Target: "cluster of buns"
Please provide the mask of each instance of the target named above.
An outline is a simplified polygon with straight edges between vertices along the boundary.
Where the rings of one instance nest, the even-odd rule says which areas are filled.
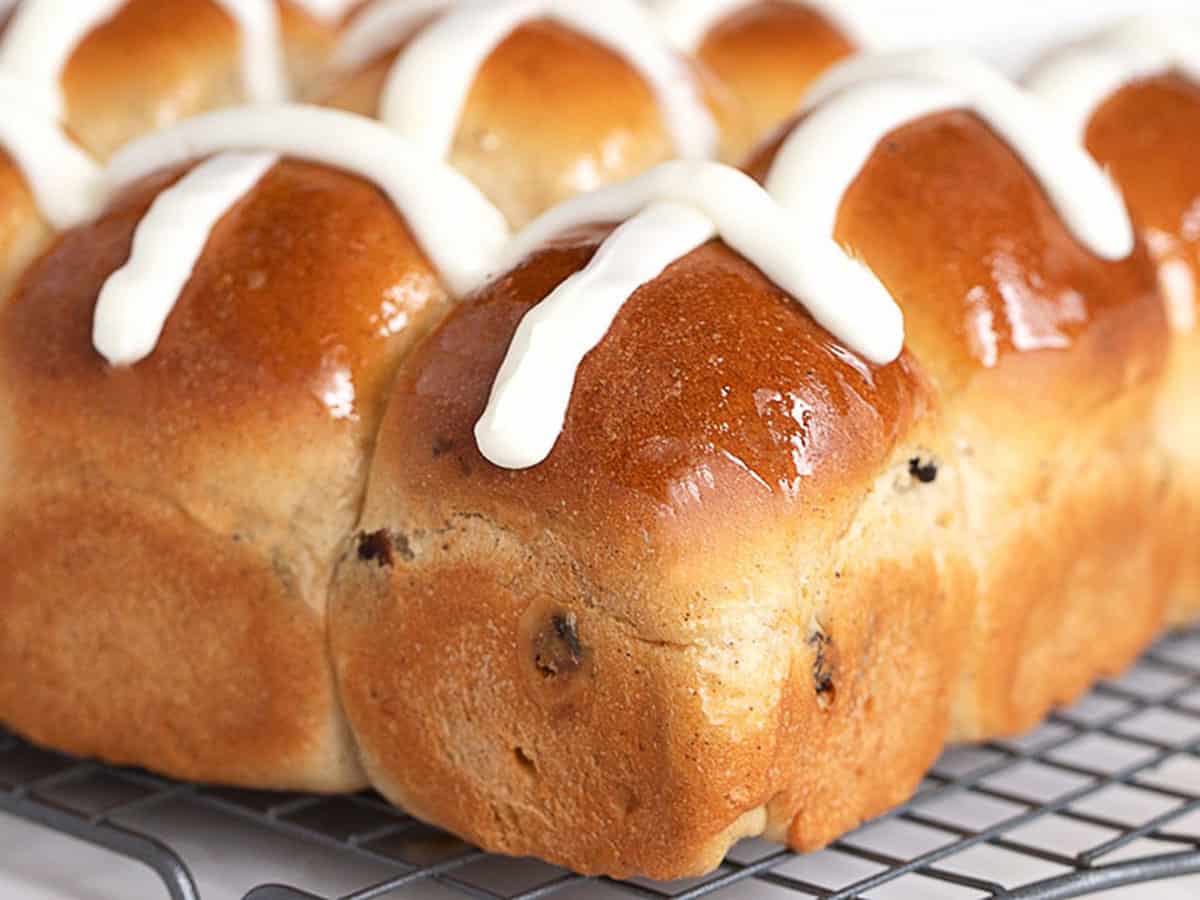
[[[370,784],[415,814],[496,852],[538,856],[582,872],[676,878],[715,867],[733,841],[754,834],[813,849],[908,797],[946,743],[1015,734],[1132,660],[1162,628],[1200,614],[1200,353],[1195,286],[1200,270],[1200,42],[1185,23],[1131,23],[1046,61],[1022,89],[977,62],[948,52],[858,54],[867,32],[828,4],[764,0],[375,0],[87,0],[19,0],[0,44],[0,722],[50,747],[192,779],[267,788],[349,792]]]

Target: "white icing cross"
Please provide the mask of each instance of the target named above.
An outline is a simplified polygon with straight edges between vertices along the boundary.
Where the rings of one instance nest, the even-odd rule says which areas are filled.
[[[1078,240],[1103,259],[1122,259],[1132,252],[1135,235],[1120,193],[1100,167],[1044,105],[998,73],[969,57],[942,50],[858,56],[834,67],[813,86],[804,104],[808,114],[782,144],[767,180],[768,189],[782,204],[799,209],[814,227],[831,234],[845,193],[881,140],[893,129],[922,116],[962,108],[977,114],[1024,161]]]
[[[696,53],[714,26],[741,10],[754,5],[762,0],[647,0],[660,24],[660,29],[670,43],[683,52]],[[869,37],[866,27],[860,17],[850,15],[846,0],[793,0],[796,4],[809,8],[830,21],[860,46],[875,43]]]
[[[470,181],[443,164],[414,150],[409,143],[376,121],[347,112],[293,103],[229,108],[190,119],[132,142],[116,154],[105,175],[112,192],[153,172],[214,153],[222,154],[195,168],[175,186],[163,192],[138,228],[133,255],[125,268],[112,275],[103,287],[94,322],[94,345],[114,365],[130,365],[149,354],[214,225],[256,182],[279,154],[344,169],[374,182],[404,216],[416,239],[452,292],[462,295],[480,284],[509,238],[506,221]]]
[[[1082,144],[1092,116],[1103,102],[1131,82],[1172,70],[1200,83],[1200,24],[1191,20],[1138,17],[1127,20],[1088,39],[1054,53],[1031,71],[1026,80],[1028,88],[1052,105],[1061,117],[1067,117],[1069,127]]]
[[[280,157],[273,152],[221,153],[200,164],[157,197],[135,231],[131,255],[127,263],[105,280],[94,312],[93,343],[98,352],[116,367],[135,364],[152,353],[167,319],[218,221],[259,182]]]
[[[61,117],[66,109],[61,87],[61,75],[75,49],[91,31],[118,13],[129,0],[71,0],[69,12],[62,0],[23,0],[6,29],[0,44],[0,73],[26,83],[28,90],[37,92],[36,102],[44,103],[54,116]],[[215,0],[240,27],[242,43],[241,54],[246,93],[255,101],[274,101],[284,99],[288,94],[278,13],[274,0]]]
[[[629,296],[699,245],[718,235],[806,308],[813,318],[851,349],[880,364],[894,360],[903,348],[903,314],[874,275],[846,254],[827,233],[814,232],[800,215],[777,205],[763,189],[745,174],[716,162],[678,161],[662,165],[638,178],[576,198],[548,212],[514,237],[499,267],[504,270],[554,236],[578,225],[627,219],[600,247],[587,267],[569,278],[522,319],[494,384],[486,411],[474,429],[481,454],[498,466],[516,469],[537,465],[549,455],[563,427],[577,368],[585,355],[599,343]]]
[[[448,156],[463,108],[478,72],[491,53],[523,23],[541,18],[553,19],[621,54],[640,73],[655,94],[680,157],[707,158],[714,154],[718,130],[685,63],[659,41],[650,14],[633,0],[519,0],[496,0],[460,4],[416,35],[398,57],[389,74],[380,103],[380,119],[438,158]],[[342,66],[364,62],[386,46],[385,34],[397,40],[411,28],[415,20],[450,5],[424,0],[387,0],[365,13],[349,31],[337,59]]]

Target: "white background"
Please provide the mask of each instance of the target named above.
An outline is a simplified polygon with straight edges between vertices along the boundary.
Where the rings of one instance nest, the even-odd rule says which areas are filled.
[[[847,0],[847,6],[864,13],[876,38],[889,45],[908,46],[943,44],[970,47],[1016,73],[1055,42],[1069,39],[1115,17],[1140,12],[1200,14],[1196,0],[1002,0],[980,2],[947,0]],[[239,900],[248,886],[270,880],[288,881],[333,894],[362,885],[364,873],[318,850],[250,830],[230,832],[208,814],[192,809],[166,810],[157,824],[170,831],[199,876],[204,900]],[[132,900],[164,897],[156,880],[139,867],[0,815],[0,900]],[[1170,900],[1200,897],[1200,878],[1133,889],[1104,896],[1112,898]],[[442,897],[447,895],[430,888],[406,896]],[[753,898],[750,888],[745,888],[735,896]],[[1048,835],[1047,846],[1056,844],[1054,835]]]

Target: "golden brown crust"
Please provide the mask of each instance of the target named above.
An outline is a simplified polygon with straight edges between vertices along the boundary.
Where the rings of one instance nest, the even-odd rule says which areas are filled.
[[[742,109],[744,119],[741,140],[727,142],[722,155],[729,162],[739,162],[752,147],[795,113],[810,85],[831,65],[857,50],[854,41],[833,23],[814,10],[791,0],[761,0],[735,12],[713,26],[696,53],[698,59],[733,96]]]
[[[553,21],[532,21],[515,30],[485,61],[469,93],[448,162],[474,180],[515,226],[526,223],[542,211],[578,193],[627,178],[675,155],[655,96],[636,70],[617,53]],[[321,102],[368,115],[376,115],[382,86],[395,54],[390,53],[328,87]]]
[[[516,323],[529,307],[588,260],[599,236],[593,229],[543,251],[455,311],[404,364],[381,433],[358,542],[337,571],[330,624],[341,693],[374,784],[415,813],[497,851],[544,856],[580,871],[672,877],[712,868],[737,836],[765,832],[815,847],[908,796],[943,744],[965,613],[943,593],[943,564],[931,534],[953,526],[953,480],[921,485],[909,470],[913,457],[942,458],[929,390],[909,356],[883,369],[856,360],[747,262],[716,241],[680,260],[629,300],[605,339],[581,365],[562,436],[545,464],[520,472],[500,471],[480,457],[471,433]]]
[[[1197,169],[1195,148],[1200,137],[1200,86],[1177,75],[1166,75],[1130,85],[1108,101],[1094,114],[1087,132],[1087,149],[1108,168],[1121,188],[1160,270],[1163,292],[1174,325],[1160,410],[1160,436],[1171,458],[1171,482],[1168,498],[1161,503],[1158,517],[1175,573],[1169,617],[1180,624],[1200,615],[1200,453],[1200,422],[1195,413],[1195,399],[1200,388],[1200,332],[1195,287],[1200,281],[1200,234],[1195,213],[1200,207],[1200,173]]]
[[[245,102],[240,57],[240,35],[234,20],[212,0],[130,0],[114,16],[94,29],[77,46],[63,72],[63,88],[67,103],[67,127],[91,152],[105,158],[131,138],[195,114]],[[305,91],[331,49],[337,32],[281,1],[281,17],[290,73],[298,88]]]
[[[355,788],[361,777],[342,723],[324,651],[324,596],[333,561],[356,518],[383,397],[398,358],[440,315],[449,301],[392,204],[373,186],[335,170],[283,161],[217,225],[152,354],[133,368],[111,370],[91,347],[91,316],[102,281],[127,258],[134,228],[153,197],[174,175],[157,176],[132,187],[97,223],[68,232],[27,274],[0,316],[0,386],[6,426],[0,451],[3,460],[0,643],[8,683],[27,686],[19,695],[0,696],[0,717],[19,730],[73,749],[203,780],[328,789]],[[147,680],[140,729],[131,734],[124,723],[138,694],[106,688],[128,676]],[[114,639],[107,644],[79,624],[90,621],[81,603],[103,611]],[[193,702],[203,723],[179,724],[179,703]],[[70,708],[43,695],[75,681]],[[39,707],[57,711],[43,720]]]
[[[956,715],[956,736],[969,740],[1017,732],[1034,724],[1050,708],[1073,698],[1097,677],[1128,664],[1161,626],[1165,588],[1162,558],[1151,540],[1165,475],[1149,424],[1160,383],[1167,330],[1145,247],[1118,264],[1098,260],[1074,240],[1023,163],[978,120],[963,112],[923,118],[888,135],[845,196],[836,235],[876,272],[905,310],[907,344],[929,372],[945,399],[948,423],[960,448],[970,530],[960,551],[975,565],[978,592],[975,631]],[[752,159],[749,171],[762,178],[778,146],[778,139]]]

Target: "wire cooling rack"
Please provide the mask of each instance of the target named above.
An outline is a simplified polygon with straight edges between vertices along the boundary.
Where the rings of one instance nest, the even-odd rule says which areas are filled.
[[[737,897],[783,900],[790,898],[1008,898],[1012,900],[1059,900],[1105,889],[1200,873],[1200,629],[1168,636],[1121,679],[1100,684],[1085,700],[1053,716],[1038,731],[1020,740],[952,750],[935,767],[912,802],[848,836],[823,852],[804,857],[759,840],[741,843],[718,871],[706,878],[670,884],[586,879],[535,861],[494,858],[404,815],[373,794],[328,798],[201,787],[78,760],[35,748],[0,731],[0,809],[148,865],[162,879],[164,899],[200,900],[196,881],[181,855],[147,821],[147,813],[182,800],[230,823],[250,824],[324,851],[372,863],[373,877],[336,900],[472,897],[504,900]],[[335,900],[298,884],[253,887],[244,900]]]

